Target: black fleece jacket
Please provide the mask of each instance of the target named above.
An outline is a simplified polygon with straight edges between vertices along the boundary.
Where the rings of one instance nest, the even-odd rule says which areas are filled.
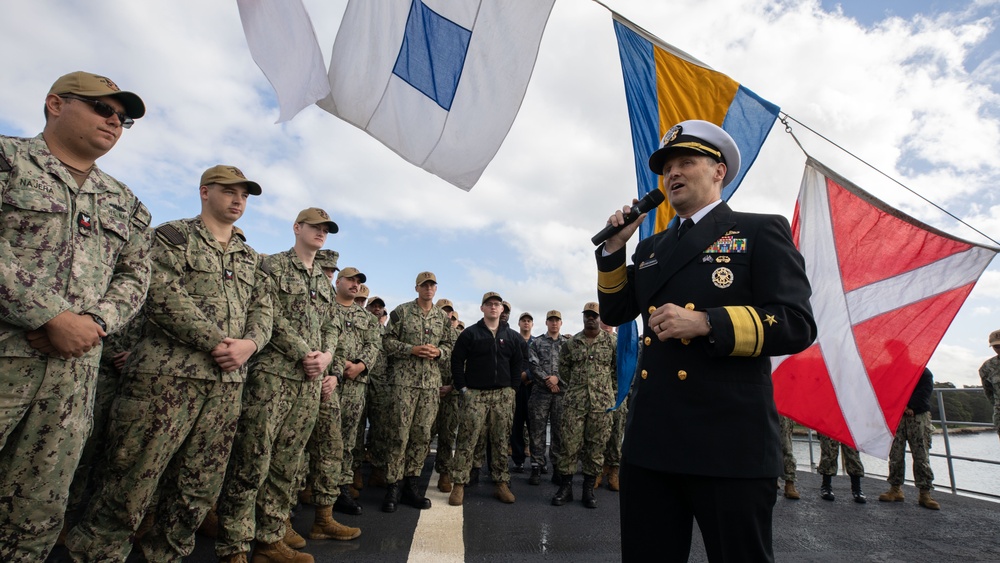
[[[461,389],[465,387],[476,389],[495,389],[507,387],[517,388],[520,382],[520,374],[523,362],[521,336],[506,323],[500,322],[495,337],[482,319],[475,324],[467,328],[458,336],[452,352],[451,365],[455,389]]]

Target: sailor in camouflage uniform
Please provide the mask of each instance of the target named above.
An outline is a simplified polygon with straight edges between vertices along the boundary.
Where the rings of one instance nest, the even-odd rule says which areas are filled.
[[[146,110],[138,95],[120,90],[109,78],[76,71],[59,78],[50,89],[44,104],[46,122],[42,133],[31,139],[0,136],[0,411],[0,561],[43,561],[53,546],[62,526],[69,488],[83,445],[89,434],[102,337],[120,330],[142,306],[149,280],[150,215],[146,208],[126,186],[98,168],[94,162],[112,149],[125,129]]]
[[[360,459],[355,460],[353,455],[356,450],[358,430],[362,423],[366,399],[369,366],[373,364],[381,351],[380,326],[377,319],[356,302],[355,298],[360,286],[366,279],[366,275],[352,267],[341,269],[337,277],[334,311],[335,321],[341,326],[341,338],[337,349],[338,365],[343,365],[338,389],[341,411],[341,429],[343,440],[342,472],[338,483],[341,490],[333,509],[349,514],[357,515],[362,513],[361,506],[354,500],[348,488],[355,480],[355,472],[360,470]]]
[[[431,272],[422,272],[416,277],[415,286],[418,296],[414,301],[403,303],[392,311],[383,342],[383,349],[390,360],[391,377],[390,381],[391,411],[388,432],[387,492],[381,509],[386,512],[395,512],[400,499],[405,503],[420,509],[430,508],[431,502],[420,494],[417,488],[417,480],[429,451],[432,428],[438,409],[440,388],[442,384],[441,364],[450,359],[454,336],[447,314],[441,309],[434,306],[433,298],[437,288],[436,276]]]
[[[487,440],[493,449],[490,471],[495,484],[494,497],[506,504],[515,503],[515,498],[509,488],[510,478],[507,461],[507,452],[513,419],[515,395],[523,366],[522,345],[523,339],[502,320],[503,299],[497,292],[486,292],[481,303],[482,319],[459,336],[454,345],[451,363],[454,386],[461,392],[460,421],[456,451],[452,465],[454,484],[448,501],[451,506],[461,506],[464,501],[464,487],[468,483],[478,441]]]
[[[169,222],[158,226],[151,256],[152,270],[143,335],[127,361],[119,395],[112,406],[105,477],[82,522],[70,531],[66,544],[75,560],[125,560],[132,548],[131,540],[147,509],[156,510],[156,525],[141,541],[141,548],[149,560],[181,559],[193,550],[195,532],[219,494],[241,408],[241,397],[249,358],[266,345],[272,333],[272,294],[258,256],[233,224],[243,215],[249,195],[259,195],[262,189],[233,166],[217,165],[205,171],[200,181],[201,214],[194,218]],[[148,506],[160,482],[158,507]]]
[[[289,250],[263,258],[263,269],[270,277],[274,314],[272,337],[267,346],[251,360],[246,384],[243,391],[243,408],[218,509],[220,529],[215,548],[220,560],[236,560],[249,552],[251,541],[257,540],[257,553],[288,553],[280,544],[288,531],[287,517],[294,504],[294,492],[301,454],[314,426],[319,408],[322,377],[334,363],[334,348],[341,337],[340,328],[331,315],[334,297],[328,280],[316,260],[316,253],[325,244],[328,234],[338,232],[338,227],[323,209],[309,208],[299,213],[293,225],[296,244]],[[319,506],[317,510],[317,527],[326,527],[331,519]],[[305,541],[298,538],[291,541],[301,548]],[[361,535],[359,530],[353,529],[348,535]]]
[[[559,331],[562,325],[561,312],[551,309],[546,315],[547,333],[534,338],[529,346],[529,363],[534,384],[528,402],[529,430],[532,472],[529,478],[529,484],[538,485],[540,481],[540,474],[547,472],[546,443],[546,428],[550,426],[551,441],[549,452],[553,468],[553,483],[560,484],[559,472],[555,469],[558,462],[561,445],[560,420],[563,407],[564,385],[558,374],[558,361],[560,348],[570,339],[570,335],[561,335]]]
[[[594,492],[596,478],[603,466],[604,451],[611,429],[611,415],[607,410],[614,406],[617,357],[617,335],[599,329],[599,303],[591,302],[585,305],[583,312],[584,330],[575,335],[561,347],[559,355],[559,373],[566,386],[561,423],[561,449],[556,468],[561,477],[561,485],[552,500],[553,505],[560,506],[573,499],[572,482],[578,458],[582,460],[584,476],[582,502],[588,508],[597,508]]]
[[[979,374],[982,382],[984,392],[987,398],[993,405],[994,412],[993,418],[994,425],[1000,437],[1000,330],[995,330],[989,336],[989,343],[996,355],[983,363],[979,370]]]
[[[861,479],[864,475],[864,468],[858,451],[829,437],[819,434],[821,454],[817,468],[817,472],[823,477],[820,489],[821,496],[824,500],[835,501],[835,495],[832,489],[832,477],[836,475],[838,470],[838,451],[843,453],[845,469],[851,480],[852,495],[856,503],[866,503],[866,497],[861,488]]]
[[[890,484],[890,489],[878,497],[881,502],[905,501],[901,487],[905,478],[905,451],[908,443],[913,463],[914,483],[919,490],[918,505],[933,510],[940,510],[940,504],[930,496],[930,492],[933,488],[934,477],[929,458],[933,429],[930,410],[933,393],[933,374],[925,367],[912,393],[896,430],[889,454],[889,474],[887,480]]]
[[[389,423],[387,419],[390,412],[387,360],[383,349],[378,355],[368,372],[369,380],[367,387],[366,408],[369,430],[366,447],[372,467],[368,485],[384,487],[387,458],[386,434]],[[371,296],[365,308],[377,319],[380,340],[384,342],[385,326],[388,317],[384,300],[378,296]]]
[[[439,390],[440,402],[433,433],[437,438],[436,445],[435,470],[439,475],[437,487],[441,492],[450,492],[452,488],[452,470],[450,466],[454,456],[459,424],[459,392],[454,388],[450,360],[441,364],[442,385]],[[458,334],[455,328],[457,317],[452,302],[447,299],[439,299],[434,306],[443,309],[448,315],[451,327],[454,333],[453,338],[457,338]]]

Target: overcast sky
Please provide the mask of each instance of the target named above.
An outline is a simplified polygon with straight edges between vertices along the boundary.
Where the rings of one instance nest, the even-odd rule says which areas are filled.
[[[198,214],[197,186],[201,171],[217,163],[234,164],[264,187],[239,223],[257,251],[272,253],[291,247],[293,217],[305,206],[323,206],[342,228],[327,244],[341,253],[340,266],[356,266],[368,275],[371,288],[391,306],[414,298],[413,279],[420,270],[433,270],[440,280],[438,296],[450,298],[468,323],[480,318],[478,302],[484,291],[498,291],[520,311],[532,311],[540,334],[545,310],[562,310],[567,333],[580,330],[583,303],[596,299],[596,273],[589,239],[615,208],[631,200],[636,192],[629,127],[620,66],[610,13],[590,0],[558,0],[552,12],[522,109],[501,150],[469,194],[403,161],[373,138],[314,106],[280,126],[274,93],[248,52],[235,2],[182,0],[155,3],[120,0],[56,1],[6,0],[4,6],[5,29],[0,38],[0,52],[7,53],[0,96],[0,133],[33,137],[43,128],[42,101],[55,77],[77,69],[103,74],[142,96],[149,110],[98,165],[130,186],[151,209],[155,224]],[[660,38],[725,73],[816,130],[995,239],[1000,239],[1000,198],[995,187],[1000,176],[1000,77],[998,0],[902,1],[731,0],[697,1],[604,0],[607,4]],[[995,263],[977,285],[929,365],[939,381],[978,385],[978,366],[991,355],[986,334],[1000,326],[1000,267]],[[779,213],[791,217],[806,156],[778,123],[731,204],[739,210]],[[794,124],[794,131],[809,153],[869,191],[938,228],[976,242],[992,244]],[[346,0],[305,0],[327,63]]]

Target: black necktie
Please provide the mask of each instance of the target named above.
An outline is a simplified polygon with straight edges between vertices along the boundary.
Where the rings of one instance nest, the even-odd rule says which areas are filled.
[[[694,225],[694,221],[689,219],[682,221],[678,229],[678,239],[682,238]]]

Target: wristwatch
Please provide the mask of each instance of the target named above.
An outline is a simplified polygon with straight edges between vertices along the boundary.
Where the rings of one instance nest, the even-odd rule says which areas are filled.
[[[90,316],[97,325],[106,333],[107,331],[107,326],[104,320],[99,316],[95,314],[91,313],[83,313]]]

